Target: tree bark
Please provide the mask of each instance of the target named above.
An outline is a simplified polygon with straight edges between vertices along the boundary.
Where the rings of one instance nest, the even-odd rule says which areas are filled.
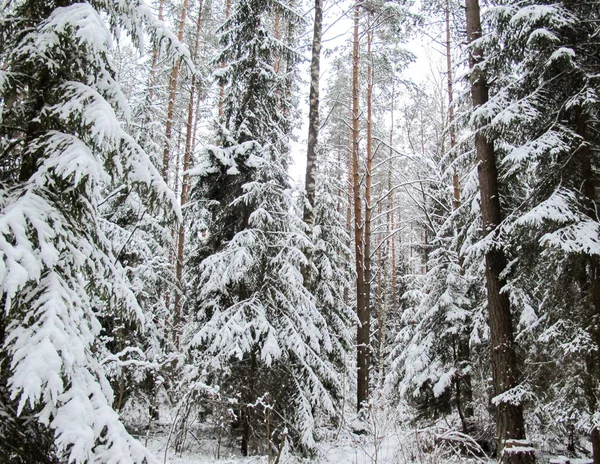
[[[274,22],[274,36],[276,39],[280,39],[281,34],[280,33],[280,12],[277,8],[275,11]],[[275,58],[273,68],[276,74],[278,74],[279,73],[281,58],[278,54]]]
[[[495,247],[487,251],[485,258],[485,268],[488,308],[488,320],[491,337],[491,350],[492,374],[495,396],[499,395],[517,386],[519,382],[510,304],[507,294],[501,291],[506,281],[501,277],[507,265],[505,253],[501,248]],[[479,160],[478,171],[484,234],[493,234],[502,220],[502,212],[499,197],[497,165],[493,143],[485,137],[481,131],[477,130],[475,136],[475,148]],[[488,86],[480,67],[483,61],[482,50],[472,43],[482,36],[479,0],[466,0],[467,39],[471,45],[469,58],[471,73],[471,95],[474,109],[488,102]],[[497,420],[497,435],[499,450],[503,451],[506,441],[510,439],[525,440],[525,427],[522,406],[506,402],[498,403],[496,410]],[[501,459],[505,463],[535,463],[534,453],[504,452]]]
[[[584,323],[589,327],[591,339],[596,343],[598,351],[588,354],[586,363],[587,373],[590,378],[589,386],[586,390],[587,400],[590,414],[596,413],[598,409],[598,394],[595,389],[592,378],[598,379],[600,372],[599,366],[600,360],[600,307],[600,262],[596,257],[587,255],[587,278],[589,282],[588,299],[591,304],[590,312],[592,316]],[[582,137],[582,143],[578,149],[582,172],[584,176],[582,186],[582,192],[588,205],[586,213],[593,220],[597,220],[596,193],[592,160],[593,156],[590,146],[588,132],[588,123],[586,114],[581,109],[577,115],[577,133]],[[600,431],[594,425],[591,430],[590,436],[594,464],[600,464]]]
[[[188,111],[186,127],[186,133],[185,148],[182,171],[183,171],[180,201],[181,208],[183,209],[188,200],[190,185],[188,171],[190,166],[192,147],[192,141],[195,130],[194,123],[194,110],[196,79],[196,74],[194,73],[191,79],[191,84],[188,106]],[[179,225],[178,236],[176,268],[176,277],[180,287],[175,296],[174,303],[173,330],[173,338],[176,347],[179,347],[180,326],[183,285],[184,258],[185,240],[185,221],[183,220]],[[203,0],[200,0],[198,16],[196,25],[193,61],[196,62],[198,54],[200,36],[202,21],[202,16]]]
[[[347,197],[346,220],[346,230],[348,234],[349,241],[348,244],[348,248],[351,249],[352,233],[352,219],[353,197],[353,184],[354,180],[353,171],[353,128],[352,97],[349,105],[348,126],[348,136],[347,143],[348,141],[347,153],[347,180],[346,191]],[[344,301],[346,305],[349,304],[350,298],[350,288],[344,288]],[[352,84],[349,92],[352,94]]]
[[[357,330],[357,410],[360,411],[368,400],[368,388],[369,372],[368,365],[369,323],[366,302],[366,297],[364,263],[364,243],[363,239],[364,225],[362,221],[362,213],[360,193],[359,154],[359,34],[359,19],[360,15],[359,4],[355,3],[354,10],[353,49],[352,94],[352,162],[353,186],[354,220],[355,253],[356,271],[356,290],[358,323]]]
[[[450,7],[449,0],[446,0],[445,7],[445,17],[446,39],[445,47],[446,51],[447,79],[448,105],[448,124],[450,143],[450,149],[453,150],[456,145],[456,131],[454,123],[455,119],[454,114],[453,89],[453,76],[452,67],[451,44],[450,17]],[[453,204],[455,210],[460,206],[460,186],[458,174],[455,167],[453,171],[453,195],[454,193]]]
[[[390,122],[389,151],[390,163],[387,182],[389,195],[388,200],[388,219],[389,229],[387,235],[391,235],[390,239],[391,243],[390,258],[391,263],[390,270],[391,274],[390,278],[391,292],[391,305],[392,311],[396,306],[396,267],[395,244],[395,229],[394,192],[392,188],[393,148],[394,119],[395,101],[395,86],[393,81],[392,83]]]
[[[304,220],[311,229],[314,221],[314,207],[316,184],[316,167],[317,155],[316,150],[318,142],[319,122],[319,107],[320,63],[322,28],[322,0],[315,0],[315,17],[314,21],[311,64],[310,76],[311,80],[309,99],[309,109],[308,136],[307,157],[305,182],[306,200],[304,206]]]
[[[373,85],[372,48],[372,31],[369,14],[369,22],[367,26],[367,119],[366,123],[367,147],[366,145],[367,156],[365,174],[365,212],[364,245],[364,317],[360,324],[365,325],[364,342],[366,346],[366,370],[370,370],[371,349],[370,330],[372,265],[371,250],[372,226],[373,209],[371,204],[372,188],[372,170],[374,154],[373,149],[372,122],[372,97]],[[369,377],[367,374],[367,400],[368,398],[368,381]]]
[[[593,454],[593,464],[600,464],[600,432],[599,432],[597,427],[594,427],[591,432],[591,438]]]
[[[221,83],[220,86],[219,98],[218,113],[219,119],[223,116],[224,94],[225,89],[224,87],[224,83]],[[231,0],[226,0],[225,15],[225,20],[229,19],[230,14],[231,4]],[[221,68],[225,68],[225,64],[223,61],[221,64]]]
[[[168,175],[170,160],[170,147],[172,135],[174,113],[175,107],[175,100],[177,91],[178,79],[181,63],[181,59],[177,59],[173,67],[172,73],[170,78],[169,95],[166,126],[165,141],[165,145],[163,153],[163,164],[162,175],[164,180],[168,183]],[[189,0],[184,0],[178,32],[178,39],[181,43],[183,39],[184,28]]]

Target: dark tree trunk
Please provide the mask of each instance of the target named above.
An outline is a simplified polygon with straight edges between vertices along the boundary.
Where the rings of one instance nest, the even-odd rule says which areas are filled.
[[[596,427],[594,427],[591,432],[591,438],[593,454],[593,464],[600,464],[600,433]]]
[[[369,373],[368,365],[369,327],[368,310],[366,304],[365,276],[364,269],[364,242],[360,192],[359,151],[359,51],[359,3],[354,6],[353,60],[352,91],[352,163],[353,185],[354,221],[355,252],[357,280],[357,314],[358,318],[357,335],[357,409],[359,412],[368,399]]]
[[[245,403],[241,408],[242,422],[242,435],[241,448],[240,450],[243,456],[248,456],[250,449],[250,445],[252,430],[252,406],[248,406],[255,403],[256,399],[255,389],[255,385],[257,369],[256,348],[254,348],[250,353],[248,374],[247,379],[247,389],[242,397]]]
[[[596,382],[600,375],[600,323],[600,262],[595,256],[587,256],[587,279],[589,283],[589,300],[591,304],[590,312],[591,316],[586,324],[590,329],[590,334],[599,350],[588,355],[587,366],[589,381],[589,386],[586,390],[588,407],[590,414],[594,414],[598,409],[598,393],[595,388]],[[583,177],[582,191],[587,201],[588,207],[587,213],[592,220],[597,220],[596,199],[594,173],[592,161],[592,153],[589,142],[587,115],[581,110],[577,116],[577,132],[582,138],[582,143],[578,149]],[[600,432],[594,426],[591,431],[590,438],[592,444],[593,464],[600,464]]]
[[[518,373],[510,305],[508,295],[501,291],[506,282],[501,276],[506,267],[507,261],[503,250],[496,247],[489,250],[485,255],[486,282],[488,305],[488,319],[491,336],[491,353],[494,394],[499,395],[518,385]],[[475,148],[479,159],[478,172],[484,233],[488,234],[493,233],[501,222],[502,214],[499,198],[498,175],[493,144],[478,130],[475,136]],[[508,440],[525,440],[525,428],[522,406],[503,402],[497,405],[497,435],[499,448],[502,452]],[[483,60],[482,51],[476,46],[471,45],[470,54],[471,82],[471,93],[474,109],[488,102],[488,86],[480,67]],[[478,0],[466,0],[467,39],[470,45],[481,36],[480,8]],[[535,461],[534,453],[511,452],[507,449],[502,458],[503,463],[531,463]]]
[[[311,68],[310,74],[311,78],[309,101],[308,144],[307,151],[307,159],[305,183],[306,197],[306,201],[304,207],[304,220],[311,229],[314,221],[314,212],[316,169],[317,154],[316,149],[318,143],[319,121],[319,94],[320,62],[322,27],[322,0],[315,0],[315,15],[313,33]]]

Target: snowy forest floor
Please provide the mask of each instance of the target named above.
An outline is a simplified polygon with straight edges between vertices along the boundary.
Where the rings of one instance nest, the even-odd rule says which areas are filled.
[[[410,434],[400,433],[398,434],[380,435],[376,438],[368,435],[341,434],[336,441],[325,441],[318,444],[316,457],[312,459],[300,458],[284,451],[279,464],[321,463],[326,464],[364,464],[387,463],[391,464],[480,463],[494,462],[486,459],[470,459],[465,457],[445,456],[438,449],[427,452],[419,449],[419,433]],[[165,448],[167,444],[169,429],[156,429],[156,434],[148,442],[148,446],[158,460],[170,464],[203,464],[207,463],[266,464],[270,461],[267,456],[242,457],[238,449],[219,442],[215,437],[192,438],[193,442],[188,443],[183,452],[177,454],[170,445],[165,457]]]
[[[280,464],[318,463],[323,464],[460,464],[495,463],[495,460],[483,458],[468,458],[443,447],[437,447],[428,451],[423,448],[423,443],[419,443],[421,433],[403,433],[380,436],[375,440],[373,436],[344,436],[335,441],[326,441],[319,444],[317,455],[314,459],[304,459],[284,453],[280,460]],[[217,439],[201,438],[185,447],[185,451],[177,454],[170,446],[165,456],[165,449],[169,429],[164,429],[149,439],[148,446],[158,461],[168,464],[268,464],[269,460],[267,456],[242,457],[237,449],[218,444]],[[560,463],[581,464],[592,464],[592,459],[567,459],[560,456],[538,456],[538,464]],[[275,461],[272,457],[270,463]]]
[[[352,433],[352,424],[346,424],[336,430],[331,430],[324,434],[324,439],[318,443],[315,457],[311,459],[301,458],[284,449],[279,464],[298,464],[311,463],[336,464],[488,464],[496,461],[486,457],[476,443],[469,438],[444,424],[440,424],[426,429],[408,429],[399,427],[397,417],[393,414],[385,414],[385,420],[380,417],[368,424],[369,434],[359,435]],[[168,414],[151,427],[150,431],[144,436],[139,436],[159,462],[166,464],[206,464],[211,463],[228,464],[267,464],[276,462],[274,457],[261,456],[243,457],[240,453],[238,443],[224,433],[219,437],[218,429],[204,424],[195,424],[188,426],[181,453],[174,450],[175,435],[171,431]],[[585,464],[592,463],[592,459],[569,459],[556,455],[552,456],[538,453],[537,464]]]

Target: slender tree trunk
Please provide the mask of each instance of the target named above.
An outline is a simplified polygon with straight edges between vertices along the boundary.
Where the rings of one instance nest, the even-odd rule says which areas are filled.
[[[382,249],[383,247],[381,241],[386,238],[380,232],[379,237],[379,244],[377,250],[377,290],[376,305],[377,329],[378,333],[377,340],[377,361],[378,379],[382,379],[383,375],[383,335],[385,331],[384,328],[384,314],[385,312],[383,300],[383,292],[382,288],[383,282],[383,275],[384,263]],[[378,215],[381,215],[382,203],[379,201],[378,208]]]
[[[510,304],[507,294],[501,291],[506,281],[501,277],[506,268],[507,262],[503,249],[496,247],[489,250],[485,256],[485,268],[488,305],[488,320],[491,337],[492,376],[495,396],[499,395],[517,386],[519,382]],[[492,141],[486,139],[482,132],[477,130],[475,137],[475,147],[479,159],[478,172],[484,234],[494,233],[503,218],[499,199],[498,176],[494,147]],[[496,406],[498,447],[503,453],[502,463],[518,464],[535,462],[535,455],[531,452],[517,452],[522,446],[513,449],[516,440],[524,440],[526,436],[522,406],[503,401]],[[488,102],[488,86],[480,67],[483,60],[482,51],[472,43],[482,35],[478,0],[466,0],[467,39],[470,44],[471,94],[474,109]]]
[[[360,322],[365,325],[364,342],[366,345],[366,369],[370,372],[371,346],[370,335],[371,301],[372,263],[371,251],[372,225],[373,210],[371,201],[372,193],[372,170],[374,154],[373,149],[372,122],[372,102],[373,80],[372,53],[371,49],[372,43],[372,31],[370,17],[367,26],[367,117],[366,125],[367,139],[367,156],[365,174],[365,217],[364,240],[364,277],[365,281],[364,288],[364,320]],[[369,375],[367,375],[367,400],[368,398],[368,387]]]
[[[175,106],[175,102],[177,90],[179,72],[181,64],[181,59],[177,59],[173,67],[170,78],[169,91],[165,137],[165,144],[163,152],[163,156],[162,177],[167,185],[169,182],[169,169],[171,154],[172,133],[173,129]],[[185,22],[189,0],[184,0],[178,31],[178,40],[181,42],[183,38]],[[165,304],[168,312],[171,302],[171,294],[168,290],[165,297]],[[169,256],[169,264],[172,265],[175,257],[174,251],[172,247]],[[176,246],[175,239],[175,230],[172,230],[173,246]],[[168,333],[167,328],[165,325],[165,337]]]
[[[224,95],[225,88],[223,83],[221,83],[220,86],[219,100],[218,113],[220,119],[223,115]],[[227,20],[228,19],[230,15],[231,3],[232,0],[226,0],[225,15],[225,20]],[[221,68],[225,68],[225,62],[221,62]]]
[[[182,171],[183,171],[180,201],[183,210],[188,200],[190,184],[189,177],[187,172],[190,166],[192,147],[192,140],[195,132],[194,117],[195,87],[196,89],[196,74],[194,73],[191,79],[191,83],[188,105],[188,111],[186,127],[186,133],[185,148]],[[176,269],[176,275],[179,286],[179,291],[175,294],[174,305],[173,328],[173,338],[176,347],[179,347],[180,326],[183,285],[184,258],[185,240],[185,219],[179,225],[178,235]],[[193,61],[196,62],[198,54],[200,36],[202,21],[202,16],[203,0],[200,0],[198,16],[196,24],[195,39]]]
[[[348,120],[349,124],[348,137],[347,141],[348,145],[347,154],[347,187],[346,191],[347,195],[346,222],[346,230],[348,234],[349,241],[348,246],[349,250],[351,248],[352,224],[353,191],[353,184],[354,180],[353,173],[353,126],[352,124],[353,116],[350,102],[350,108]],[[349,304],[350,298],[350,288],[345,288],[344,293],[344,301],[346,305]]]
[[[364,261],[364,254],[365,250],[363,238],[364,226],[362,217],[360,190],[359,153],[359,27],[360,10],[357,2],[354,9],[353,52],[352,91],[352,163],[353,185],[354,220],[355,253],[357,278],[356,283],[357,313],[358,318],[357,335],[357,408],[359,412],[368,400],[368,362],[369,328],[368,312],[366,304],[366,298]]]
[[[394,81],[392,81],[391,99],[390,120],[389,151],[390,164],[388,168],[387,179],[388,202],[387,207],[388,210],[385,236],[389,239],[389,250],[386,246],[385,267],[389,269],[390,275],[385,274],[385,281],[386,291],[384,295],[384,302],[382,318],[382,330],[380,336],[380,342],[383,347],[387,346],[386,331],[388,311],[390,306],[390,297],[393,309],[395,306],[395,250],[394,211],[394,193],[392,189],[393,148],[394,116],[394,106],[395,88]],[[384,369],[385,367],[385,360],[383,356],[380,361],[382,374],[381,378],[385,377]]]
[[[446,50],[447,80],[448,106],[448,126],[450,146],[450,151],[454,150],[456,143],[456,132],[454,122],[453,77],[451,47],[450,12],[450,1],[446,0],[445,6]],[[463,431],[467,435],[469,432],[469,419],[473,416],[472,397],[472,383],[470,373],[463,373],[456,380],[456,385],[457,407]],[[465,365],[470,365],[470,349],[467,334],[459,334],[457,342],[458,346],[457,351],[457,362],[460,368],[464,371]],[[459,208],[461,203],[461,193],[458,174],[456,168],[453,171],[453,207],[455,210]],[[463,266],[463,258],[459,255],[459,263],[461,275],[464,273]]]
[[[289,102],[292,98],[293,86],[293,82],[292,75],[295,64],[291,54],[288,54],[285,61],[284,75],[286,80],[286,84],[284,90],[284,100]],[[293,21],[287,21],[286,41],[285,44],[289,47],[293,49],[296,38],[295,26]],[[285,105],[283,108],[283,114],[286,120],[290,121],[290,105]],[[286,135],[290,136],[292,129],[288,123],[286,126]],[[295,7],[295,0],[289,0],[289,8],[293,10]],[[286,145],[286,149],[290,149]]]
[[[169,94],[165,137],[166,139],[163,154],[163,164],[162,175],[165,182],[168,182],[168,173],[170,161],[170,152],[175,106],[175,101],[177,92],[178,80],[181,63],[181,59],[177,59],[174,65],[170,79]],[[181,43],[183,39],[184,29],[189,0],[184,0],[178,32],[178,39]]]
[[[445,17],[446,39],[445,45],[446,51],[447,79],[447,88],[449,104],[448,105],[448,124],[450,143],[450,149],[453,150],[456,145],[456,135],[454,111],[453,90],[453,74],[452,67],[451,44],[450,15],[450,7],[449,0],[446,0],[445,7]],[[454,169],[453,174],[454,208],[457,209],[460,205],[460,185],[457,171]]]
[[[242,428],[241,455],[248,456],[250,449],[250,445],[252,430],[252,415],[253,407],[248,405],[254,404],[256,400],[255,389],[255,385],[257,370],[256,350],[253,348],[250,354],[248,375],[247,384],[248,387],[244,396],[245,403],[242,408],[243,419]]]
[[[305,182],[306,200],[304,206],[304,220],[311,229],[314,221],[314,208],[316,184],[316,169],[317,155],[316,148],[318,143],[319,121],[319,91],[321,39],[322,33],[322,0],[315,0],[315,16],[314,23],[310,77],[311,81],[309,99],[309,110],[307,160]]]
[[[394,192],[392,189],[393,150],[394,117],[395,105],[395,86],[393,81],[392,84],[391,106],[390,117],[391,124],[390,126],[389,149],[390,163],[388,175],[388,189],[390,193],[388,198],[389,220],[392,235],[391,238],[391,274],[392,304],[392,308],[396,308],[396,303],[397,297],[396,293],[397,281],[396,257],[395,250],[396,235],[395,230],[395,209]]]
[[[347,163],[348,174],[347,183],[347,199],[346,224],[346,229],[350,237],[352,234],[352,217],[353,195],[353,123],[352,125],[353,115],[351,107],[352,105],[352,100],[350,103],[350,108],[348,120],[349,124],[348,137],[348,147],[347,154],[348,152]]]
[[[280,33],[280,12],[278,9],[275,11],[274,24],[274,36],[276,39],[280,39],[281,34]],[[273,67],[276,74],[280,73],[279,72],[281,59],[279,55],[276,55]]]

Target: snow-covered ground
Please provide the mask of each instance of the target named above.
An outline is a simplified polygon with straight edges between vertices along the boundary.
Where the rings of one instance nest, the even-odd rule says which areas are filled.
[[[496,462],[488,457],[473,439],[459,432],[452,425],[452,417],[441,420],[424,429],[416,429],[399,424],[409,424],[408,418],[400,417],[398,411],[389,411],[387,407],[379,406],[366,423],[356,419],[345,422],[337,429],[324,429],[319,432],[320,440],[313,459],[301,458],[284,448],[278,464],[303,464],[307,463],[334,464],[489,464]],[[152,424],[149,433],[138,437],[150,450],[160,464],[275,464],[275,457],[259,456],[243,457],[239,450],[239,439],[230,437],[228,427],[216,427],[207,416],[204,423],[192,422],[187,424],[187,430],[181,452],[176,452],[173,445],[177,439],[171,425],[176,415],[175,411],[163,405],[159,421]],[[591,459],[569,459],[561,456],[538,453],[537,464],[592,464]],[[352,413],[348,412],[347,417],[351,419]],[[359,430],[368,433],[355,433]]]
[[[411,463],[424,464],[449,463],[486,463],[491,461],[483,458],[471,458],[460,456],[453,451],[452,439],[460,440],[460,437],[433,433],[432,431],[408,431],[396,429],[388,424],[379,424],[379,429],[372,422],[369,434],[357,435],[350,431],[351,427],[331,432],[329,436],[318,445],[318,451],[313,459],[302,459],[289,453],[284,449],[280,460],[280,464],[297,464],[310,462],[328,464],[385,464],[407,464]],[[228,463],[243,464],[274,463],[276,459],[265,456],[242,457],[237,448],[233,448],[232,443],[223,440],[219,443],[218,438],[209,434],[201,437],[201,430],[189,433],[183,452],[176,453],[173,449],[168,427],[160,426],[149,435],[148,447],[159,461],[170,464],[189,464]]]
[[[319,443],[317,455],[311,459],[302,459],[284,451],[279,462],[283,464],[300,464],[309,463],[332,464],[492,464],[494,460],[481,457],[468,457],[455,452],[458,442],[452,443],[453,439],[459,440],[459,436],[437,434],[431,431],[401,431],[397,430],[379,434],[358,436],[351,433],[340,433],[338,437]],[[165,455],[165,450],[168,438],[168,429],[157,429],[148,442],[148,447],[161,464],[264,464],[275,463],[275,457],[260,456],[242,457],[239,451],[213,438],[188,437],[193,441],[186,444],[184,452],[176,453],[170,445]],[[559,456],[546,456],[538,455],[538,464],[592,464],[591,459],[570,459]]]

